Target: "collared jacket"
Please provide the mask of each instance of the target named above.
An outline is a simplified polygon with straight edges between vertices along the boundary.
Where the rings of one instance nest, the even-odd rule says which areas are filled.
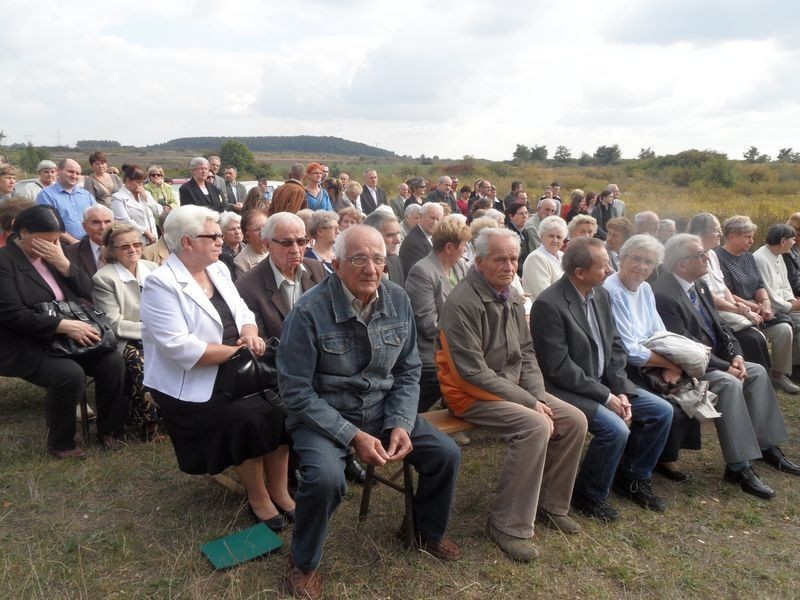
[[[400,286],[383,279],[378,290],[378,298],[366,323],[348,301],[340,277],[333,273],[302,296],[285,320],[277,357],[280,391],[287,408],[287,430],[291,431],[301,425],[309,426],[346,447],[363,426],[380,422],[382,432],[399,427],[411,432],[417,413],[421,365],[417,350],[414,317],[408,297]]]
[[[501,300],[492,292],[482,275],[472,266],[462,281],[449,294],[439,317],[439,336],[436,342],[436,363],[442,393],[447,405],[455,415],[460,415],[478,400],[489,401],[506,400],[530,407],[536,406],[536,400],[543,400],[545,393],[544,383],[536,358],[524,311],[524,300],[513,288],[508,301]]]

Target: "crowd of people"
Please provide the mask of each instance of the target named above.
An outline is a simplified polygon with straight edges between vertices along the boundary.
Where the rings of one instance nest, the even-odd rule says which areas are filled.
[[[285,578],[290,593],[311,598],[321,595],[320,562],[331,516],[345,495],[347,479],[363,482],[365,466],[408,460],[420,474],[412,509],[417,545],[442,560],[459,560],[463,551],[446,535],[465,436],[447,437],[419,416],[440,403],[456,416],[501,439],[507,448],[486,524],[486,536],[514,561],[533,561],[540,552],[532,541],[535,523],[573,535],[582,530],[576,514],[610,523],[622,517],[609,499],[611,490],[648,511],[669,509],[652,485],[653,473],[679,483],[692,477],[680,461],[680,450],[700,448],[700,412],[714,422],[724,464],[723,477],[749,494],[769,500],[777,493],[753,468],[757,460],[783,473],[800,476],[800,469],[779,448],[789,437],[775,390],[798,395],[800,306],[800,212],[769,228],[764,246],[751,253],[756,227],[747,216],[732,216],[722,223],[704,212],[678,222],[645,210],[628,219],[618,186],[611,184],[597,194],[575,188],[564,203],[557,181],[532,198],[518,180],[503,199],[488,179],[459,188],[459,179],[443,175],[434,183],[418,176],[400,184],[393,198],[380,187],[376,170],[366,169],[362,184],[317,162],[292,165],[285,183],[270,193],[261,183],[249,192],[217,157],[191,159],[191,177],[175,195],[160,166],[123,165],[118,176],[100,151],[88,157],[93,172],[84,178],[78,160],[41,161],[38,181],[16,191],[14,167],[0,166],[0,227],[0,375],[21,378],[44,388],[48,452],[59,459],[84,458],[87,452],[75,442],[75,407],[89,376],[94,377],[98,437],[103,448],[119,451],[136,436],[156,442],[168,434],[182,472],[215,474],[234,466],[245,489],[252,518],[279,532],[292,526],[292,544]],[[244,347],[265,358],[269,339],[277,338],[278,403],[254,396],[231,401],[218,383],[219,368]],[[54,357],[50,344],[61,335],[86,348],[101,340],[90,324],[41,308],[73,301],[105,312],[118,342],[115,351]]]

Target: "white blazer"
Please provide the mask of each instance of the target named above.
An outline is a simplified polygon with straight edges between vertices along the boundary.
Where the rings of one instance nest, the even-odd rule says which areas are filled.
[[[157,220],[163,209],[153,198],[150,193],[145,190],[146,201],[141,203],[127,188],[123,187],[111,196],[111,207],[115,220],[131,224],[142,234],[147,230],[157,235]],[[148,245],[149,240],[142,235],[141,240]]]
[[[138,260],[136,277],[119,263],[106,264],[93,275],[93,300],[96,307],[105,312],[111,322],[113,332],[118,338],[120,351],[128,340],[142,340],[142,330],[140,314],[141,296],[141,287],[148,276],[157,268],[157,264],[144,260]]]
[[[144,354],[144,385],[181,400],[193,402],[204,402],[210,399],[218,369],[217,365],[195,366],[210,343],[222,343],[223,326],[219,315],[200,286],[175,254],[171,254],[165,264],[154,270],[145,281],[140,310],[143,327],[142,335]],[[254,314],[248,309],[231,280],[229,269],[219,261],[206,268],[206,272],[230,309],[240,333],[245,324],[256,324]]]

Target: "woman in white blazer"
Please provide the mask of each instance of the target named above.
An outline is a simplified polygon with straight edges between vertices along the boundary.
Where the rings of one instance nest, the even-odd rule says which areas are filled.
[[[106,230],[103,237],[105,265],[99,269],[93,277],[93,298],[95,305],[107,315],[119,343],[118,348],[123,357],[125,365],[125,380],[123,396],[126,406],[126,427],[130,430],[140,430],[146,441],[159,441],[163,438],[157,434],[158,420],[157,413],[151,398],[145,392],[143,385],[143,357],[140,313],[141,291],[144,281],[157,265],[148,261],[140,260],[143,246],[139,232],[135,227],[127,223],[115,222]]]
[[[156,243],[157,237],[157,228],[158,218],[164,208],[155,201],[148,191],[143,187],[146,177],[145,173],[138,165],[126,165],[124,169],[123,187],[111,196],[111,207],[115,220],[128,223],[135,227],[141,236],[141,241],[146,244]]]
[[[144,385],[152,392],[172,441],[181,470],[190,474],[217,473],[234,465],[248,496],[248,504],[253,517],[276,530],[284,529],[286,520],[293,521],[294,502],[288,492],[288,439],[284,428],[285,412],[258,397],[225,402],[213,394],[218,368],[242,346],[249,346],[258,357],[265,352],[265,342],[259,337],[254,316],[237,292],[227,267],[218,260],[223,245],[218,213],[196,205],[185,205],[172,210],[164,225],[164,238],[171,253],[165,264],[154,270],[145,282],[141,304],[142,334],[145,358]]]
[[[535,300],[541,292],[560,279],[563,274],[561,259],[563,255],[561,248],[568,232],[566,222],[559,216],[549,216],[542,220],[539,226],[539,233],[541,244],[537,249],[529,254],[523,265],[521,281],[524,292],[530,296],[531,300]]]

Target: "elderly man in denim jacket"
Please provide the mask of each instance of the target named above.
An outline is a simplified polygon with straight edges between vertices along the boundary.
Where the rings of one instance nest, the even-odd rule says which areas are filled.
[[[421,363],[417,352],[413,313],[408,297],[401,287],[381,278],[386,260],[384,240],[378,231],[369,226],[354,226],[342,233],[335,246],[334,273],[302,296],[286,319],[277,358],[280,390],[288,411],[287,426],[300,461],[300,476],[296,498],[296,518],[286,582],[291,593],[315,597],[321,589],[318,568],[330,518],[346,491],[344,468],[349,445],[362,461],[372,466],[408,459],[421,476],[414,500],[414,520],[420,546],[436,557],[454,561],[462,556],[459,547],[445,536],[461,455],[454,442],[417,416]]]

